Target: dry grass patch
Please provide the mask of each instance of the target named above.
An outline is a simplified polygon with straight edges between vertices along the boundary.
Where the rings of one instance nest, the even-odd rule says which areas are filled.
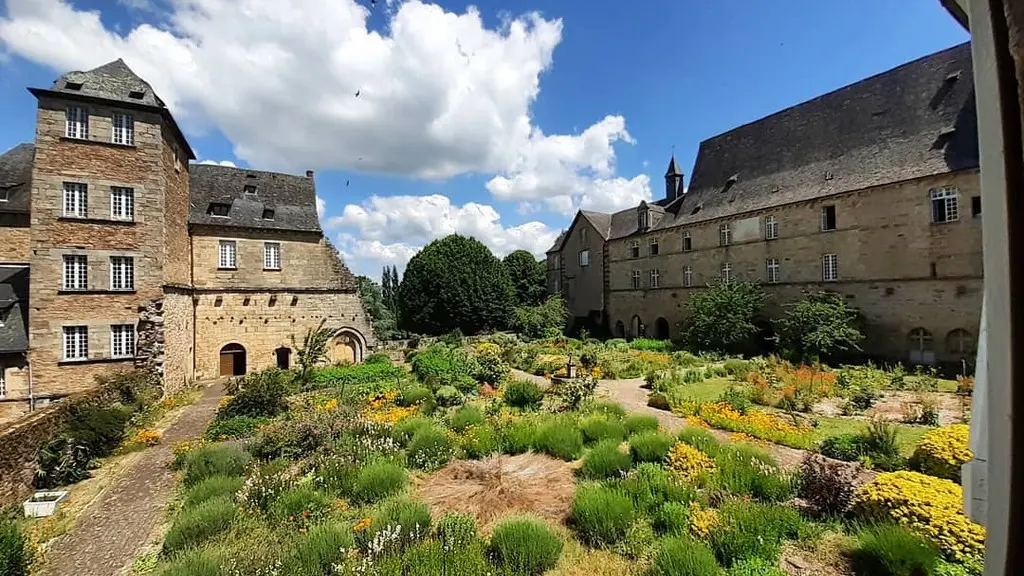
[[[561,558],[556,568],[546,573],[546,576],[638,576],[644,574],[647,567],[646,563],[638,562],[629,560],[620,555],[608,550],[592,549],[586,547],[572,539],[567,537]]]
[[[568,463],[538,454],[528,453],[513,456],[499,455],[480,461],[456,461],[419,481],[418,491],[421,499],[430,505],[436,517],[448,511],[460,512],[475,517],[483,532],[488,532],[497,519],[508,514],[531,513],[551,521],[561,523],[568,515],[575,489],[573,469]]]

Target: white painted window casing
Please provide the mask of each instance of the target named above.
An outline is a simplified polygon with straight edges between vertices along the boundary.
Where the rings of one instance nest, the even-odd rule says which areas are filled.
[[[63,182],[63,217],[84,218],[88,216],[87,204],[88,188],[87,184],[75,182]]]
[[[63,258],[62,290],[84,290],[88,289],[88,258],[84,255],[65,255]]]
[[[110,258],[110,289],[116,291],[130,291],[134,290],[134,258],[130,256],[117,256]]]
[[[134,124],[133,117],[129,115],[121,113],[114,113],[112,116],[112,142],[115,144],[133,146],[135,142],[134,139]]]
[[[126,187],[111,187],[110,198],[111,214],[111,218],[115,220],[123,220],[130,221],[134,219],[134,189]]]
[[[235,269],[237,266],[237,247],[235,241],[221,240],[219,243],[219,253],[218,268],[225,269]]]
[[[135,325],[129,324],[124,324],[120,325],[111,325],[111,358],[133,358],[135,355],[135,346],[136,340]]]
[[[66,129],[65,134],[66,138],[83,139],[88,139],[88,115],[87,110],[83,107],[72,106],[66,109]]]
[[[65,326],[63,329],[63,360],[83,360],[88,358],[88,330],[87,326]]]

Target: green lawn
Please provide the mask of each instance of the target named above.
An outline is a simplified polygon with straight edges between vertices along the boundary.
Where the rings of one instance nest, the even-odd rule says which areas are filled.
[[[708,402],[718,400],[721,396],[728,388],[739,384],[727,377],[715,377],[693,384],[687,384],[680,387],[680,395],[696,402]]]
[[[815,442],[819,442],[827,437],[841,434],[858,433],[864,430],[868,425],[868,421],[838,417],[817,416],[818,424],[812,435]],[[908,456],[912,453],[916,444],[923,434],[932,429],[925,426],[916,426],[901,424],[896,424],[898,432],[898,439],[902,454]]]

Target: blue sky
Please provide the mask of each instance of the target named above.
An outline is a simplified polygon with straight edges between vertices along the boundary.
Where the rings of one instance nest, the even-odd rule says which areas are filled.
[[[901,0],[898,12],[890,0],[765,2],[761,0],[654,0],[637,5],[617,0],[489,0],[474,3],[379,0],[371,10],[368,0],[77,0],[0,0],[0,150],[33,138],[34,101],[25,86],[48,86],[63,70],[92,68],[120,56],[168,102],[201,160],[296,172],[315,169],[324,228],[356,272],[377,276],[383,263],[403,264],[425,242],[452,232],[476,235],[500,255],[519,247],[541,254],[577,208],[617,210],[663,194],[663,174],[672,149],[688,177],[700,140],[921,56],[966,41],[968,36],[934,0]]]

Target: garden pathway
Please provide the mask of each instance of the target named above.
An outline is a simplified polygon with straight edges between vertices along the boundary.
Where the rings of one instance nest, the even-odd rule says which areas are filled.
[[[162,512],[173,492],[174,476],[170,466],[173,460],[172,446],[175,442],[199,437],[213,418],[223,393],[223,387],[219,383],[205,387],[199,401],[185,409],[164,433],[160,444],[149,449],[83,511],[70,531],[53,542],[46,551],[47,562],[41,572],[41,576],[113,576],[127,569],[160,521]]]

